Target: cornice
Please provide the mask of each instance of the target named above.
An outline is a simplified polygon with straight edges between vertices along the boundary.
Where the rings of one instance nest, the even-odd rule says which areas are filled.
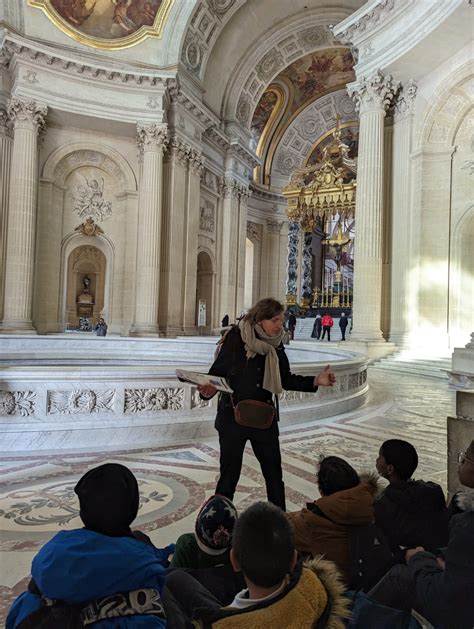
[[[230,145],[230,141],[224,132],[217,126],[207,128],[203,136],[205,140],[207,140],[219,149],[225,152],[229,149]]]
[[[250,186],[251,191],[254,198],[258,198],[262,199],[276,203],[286,203],[286,199],[280,194],[271,191],[267,189],[263,188],[254,182],[252,182]]]
[[[167,86],[172,104],[179,104],[191,114],[194,119],[198,121],[204,130],[208,128],[219,124],[219,119],[201,102],[184,91],[182,86],[177,78],[172,78],[167,80],[166,86]]]
[[[357,43],[369,29],[372,35],[374,29],[385,24],[388,16],[395,8],[397,4],[395,0],[370,0],[350,16],[339,24],[332,28],[333,33],[342,43],[347,44]]]
[[[230,144],[228,151],[229,155],[238,158],[242,161],[249,167],[253,169],[261,164],[261,160],[255,156],[255,154],[247,148],[237,139],[231,139]]]
[[[117,83],[153,87],[161,87],[165,89],[170,78],[175,73],[164,71],[157,72],[142,70],[136,68],[120,66],[113,64],[100,64],[94,61],[84,62],[65,53],[54,51],[43,45],[8,34],[4,39],[1,53],[0,64],[8,67],[16,60],[21,60],[62,73],[79,76],[107,83]]]

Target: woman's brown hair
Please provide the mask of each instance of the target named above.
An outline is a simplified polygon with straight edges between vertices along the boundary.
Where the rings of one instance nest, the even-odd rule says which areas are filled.
[[[251,307],[246,315],[245,314],[244,320],[258,323],[263,320],[271,319],[284,311],[284,307],[280,302],[273,298],[265,298],[258,301],[255,305]]]

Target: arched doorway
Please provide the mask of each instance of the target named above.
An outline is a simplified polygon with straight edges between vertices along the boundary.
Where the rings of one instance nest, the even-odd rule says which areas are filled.
[[[104,253],[96,247],[89,245],[77,246],[70,254],[67,263],[66,306],[66,322],[68,327],[73,328],[78,327],[80,317],[87,317],[93,325],[100,316],[104,314],[105,296],[106,260]]]
[[[205,316],[201,330],[204,333],[210,333],[213,325],[212,317],[213,305],[214,281],[214,273],[212,260],[209,254],[204,251],[199,251],[197,259],[197,273],[196,296],[196,320],[199,324],[198,317],[200,304],[205,304]]]

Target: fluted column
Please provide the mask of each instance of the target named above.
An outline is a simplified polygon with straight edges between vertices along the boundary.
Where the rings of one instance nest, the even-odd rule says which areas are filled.
[[[138,232],[135,307],[135,316],[131,331],[132,335],[141,336],[158,335],[158,307],[162,210],[163,170],[163,153],[167,143],[167,129],[165,125],[156,124],[146,125],[137,124],[137,140],[140,148],[143,152],[142,172],[139,193]]]
[[[244,308],[245,271],[246,257],[247,220],[248,212],[248,203],[249,193],[241,186],[239,197],[238,235],[237,262],[236,269],[237,273],[236,282],[236,295],[235,299],[236,305],[236,312],[240,314]]]
[[[417,89],[415,82],[410,80],[403,88],[397,97],[395,104],[393,135],[391,204],[392,208],[391,235],[391,276],[390,341],[402,347],[407,344],[410,329],[413,325],[413,317],[415,301],[415,296],[412,292],[413,282],[410,282],[410,273],[412,269],[411,259],[413,255],[411,205],[411,164],[410,157],[412,149],[413,121],[414,102]]]
[[[281,229],[284,222],[273,219],[266,219],[267,232],[266,239],[267,243],[266,247],[267,253],[265,257],[267,278],[265,295],[275,297],[277,300],[282,298],[281,292],[280,269],[280,247]]]
[[[203,170],[203,162],[201,154],[191,148],[188,157],[188,194],[186,212],[187,218],[184,235],[184,271],[183,296],[183,314],[182,325],[184,333],[189,335],[197,333],[197,324],[196,317],[197,313],[196,302],[197,274],[198,241],[199,227],[200,203],[200,181]],[[211,309],[211,303],[206,306]]]
[[[297,299],[297,287],[298,265],[298,255],[299,233],[300,228],[298,222],[294,221],[290,221],[289,225],[288,240],[287,272],[286,297],[288,303],[296,303]]]
[[[354,326],[351,340],[374,343],[383,343],[381,328],[382,275],[383,167],[383,154],[384,120],[386,109],[392,100],[397,89],[391,77],[377,72],[371,77],[351,86],[348,92],[356,99],[360,111],[356,211],[356,232],[354,252],[354,290],[353,313]]]
[[[186,218],[187,194],[188,147],[176,137],[172,137],[164,161],[163,225],[160,276],[159,322],[161,332],[168,337],[172,337],[183,334],[182,309],[182,285],[184,273],[184,261],[183,248]]]
[[[0,322],[3,317],[4,289],[7,234],[7,228],[9,184],[11,160],[12,142],[12,125],[6,110],[0,110]]]
[[[222,187],[222,192],[223,196],[222,200],[221,209],[222,214],[221,221],[222,229],[221,233],[222,245],[219,264],[220,276],[220,312],[229,314],[230,319],[236,318],[240,315],[240,311],[237,311],[236,294],[237,284],[237,269],[238,241],[236,237],[238,233],[239,201],[241,187],[238,181],[232,177],[225,177]]]
[[[38,182],[38,135],[44,129],[47,107],[32,101],[26,101],[13,97],[9,104],[8,113],[13,123],[14,135],[11,162],[11,173],[9,191],[6,266],[4,300],[4,311],[2,325],[3,331],[16,332],[33,332],[32,311],[37,202]]]

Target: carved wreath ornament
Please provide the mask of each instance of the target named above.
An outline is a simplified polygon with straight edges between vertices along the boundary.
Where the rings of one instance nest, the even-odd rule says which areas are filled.
[[[5,415],[15,415],[26,416],[33,415],[35,410],[36,397],[36,393],[31,391],[0,391],[0,414]]]

